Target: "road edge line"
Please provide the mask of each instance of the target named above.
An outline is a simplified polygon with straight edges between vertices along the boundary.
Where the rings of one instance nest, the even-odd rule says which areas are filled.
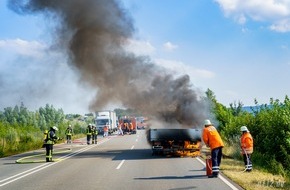
[[[230,182],[225,178],[223,176],[219,175],[218,178],[219,178],[233,190],[240,190],[236,187]],[[204,161],[197,157],[196,159],[203,165],[206,167],[206,165]]]

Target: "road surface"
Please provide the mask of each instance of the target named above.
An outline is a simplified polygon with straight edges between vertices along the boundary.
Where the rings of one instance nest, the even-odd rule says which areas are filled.
[[[104,138],[99,135],[98,144],[90,145],[86,145],[85,140],[76,141],[70,145],[66,144],[54,145],[56,155],[52,158],[56,160],[53,162],[45,163],[44,149],[10,157],[0,159],[0,189],[11,190],[77,190],[154,190],[187,190],[191,189],[196,190],[235,190],[242,189],[222,175],[218,178],[207,179],[204,162],[199,158],[171,158],[159,156],[152,156],[150,147],[146,140],[146,134],[144,130],[138,130],[137,134],[120,136],[114,135]],[[22,163],[16,163],[17,160]]]

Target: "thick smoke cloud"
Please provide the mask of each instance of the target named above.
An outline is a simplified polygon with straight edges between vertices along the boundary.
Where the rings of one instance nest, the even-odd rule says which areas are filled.
[[[67,54],[69,64],[78,71],[81,77],[81,81],[98,90],[96,95],[93,99],[90,106],[91,111],[100,110],[109,103],[116,102],[121,102],[125,107],[136,109],[150,116],[154,116],[168,123],[179,123],[186,126],[200,126],[207,113],[207,105],[205,99],[201,98],[199,91],[195,89],[190,83],[190,79],[187,75],[177,78],[166,73],[165,69],[157,67],[150,59],[149,57],[137,56],[130,52],[126,51],[125,47],[130,39],[134,37],[135,31],[131,17],[118,0],[26,0],[9,0],[9,7],[16,12],[20,14],[44,14],[46,18],[55,27],[52,31],[54,37],[52,47]]]

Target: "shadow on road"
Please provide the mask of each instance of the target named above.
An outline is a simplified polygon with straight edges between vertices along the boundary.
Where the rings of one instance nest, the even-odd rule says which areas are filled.
[[[107,151],[101,150],[90,150],[80,153],[82,154],[75,155],[72,159],[88,158],[92,158],[96,157],[106,159],[110,158],[113,160],[134,160],[153,159],[183,159],[180,157],[173,157],[158,155],[159,156],[154,155],[153,157],[151,149],[127,149],[123,150],[117,149],[119,150],[111,150]]]
[[[205,179],[209,178],[205,175],[189,175],[187,176],[166,176],[154,177],[138,178],[133,178],[136,180],[161,180],[159,179],[168,180],[184,179]]]
[[[198,188],[195,186],[192,186],[188,187],[183,187],[179,188],[167,189],[170,190],[188,190]]]

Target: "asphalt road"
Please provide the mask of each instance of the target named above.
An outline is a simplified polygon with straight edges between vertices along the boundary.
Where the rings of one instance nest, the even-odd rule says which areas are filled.
[[[103,137],[99,136],[98,144],[94,145],[86,145],[85,140],[77,141],[71,145],[63,144],[55,145],[55,162],[45,163],[44,149],[15,156],[0,159],[0,189],[11,190],[97,190],[160,190],[187,190],[191,189],[198,190],[234,190],[241,189],[222,175],[218,178],[209,179],[206,175],[205,166],[203,162],[200,158],[168,158],[160,156],[152,156],[150,147],[146,140],[146,135],[144,130],[139,130],[136,134],[132,135]],[[22,164],[14,162],[20,159]]]

